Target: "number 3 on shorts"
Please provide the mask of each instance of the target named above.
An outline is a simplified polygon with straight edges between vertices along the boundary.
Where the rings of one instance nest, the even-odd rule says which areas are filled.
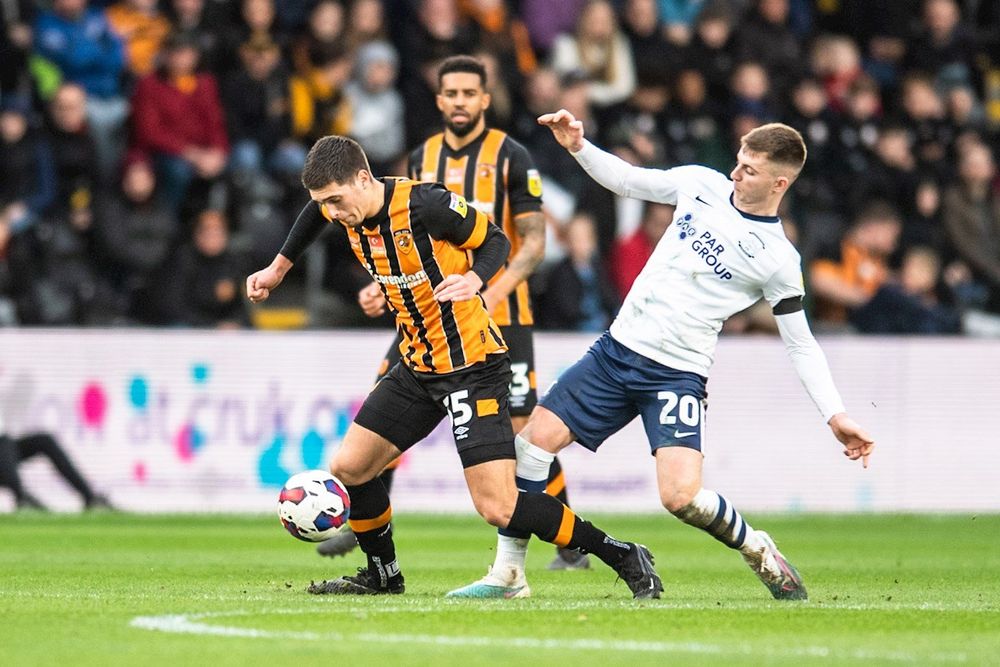
[[[674,391],[659,391],[656,398],[666,401],[660,413],[659,420],[661,424],[674,425],[679,421],[685,425],[693,427],[698,425],[701,419],[701,402],[692,395],[683,395],[679,397]]]
[[[528,374],[528,363],[512,363],[511,366],[512,377],[509,389],[511,396],[524,396],[528,394],[531,389],[531,386]]]

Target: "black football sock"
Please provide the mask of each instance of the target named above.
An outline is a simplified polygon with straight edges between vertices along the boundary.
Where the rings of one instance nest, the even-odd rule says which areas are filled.
[[[589,522],[581,520],[567,507],[554,498],[545,494],[533,493],[519,493],[516,505],[508,526],[509,529],[533,533],[541,539],[561,547],[579,550],[586,553],[592,553],[612,568],[616,568],[631,550],[631,545],[616,540]]]
[[[385,488],[387,494],[391,494],[392,486],[394,479],[395,468],[386,468],[378,476]]]
[[[554,458],[551,464],[545,490],[547,494],[554,497],[569,508],[568,498],[563,470],[558,458]]]
[[[361,550],[366,554],[369,572],[380,579],[382,588],[403,580],[397,561],[392,534],[391,518],[392,512],[388,495],[380,479],[376,478],[360,485],[347,487],[351,502],[349,524],[356,536]]]

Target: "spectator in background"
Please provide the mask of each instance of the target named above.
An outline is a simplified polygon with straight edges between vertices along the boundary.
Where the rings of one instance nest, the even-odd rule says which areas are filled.
[[[6,96],[0,103],[0,165],[3,165],[4,175],[0,180],[0,222],[14,235],[21,233],[35,224],[53,202],[56,194],[56,173],[50,145],[44,136],[31,127],[30,121],[31,107],[26,99],[16,96]]]
[[[834,112],[841,113],[847,111],[848,99],[852,84],[863,74],[861,66],[861,55],[855,42],[849,37],[837,35],[824,35],[815,40],[811,52],[812,70],[820,80],[826,92],[829,106]]]
[[[935,252],[939,257],[948,258],[950,252],[942,217],[942,195],[940,185],[932,178],[925,176],[917,182],[912,205],[907,207],[909,211],[904,220],[900,243],[903,250],[924,246]]]
[[[749,116],[761,121],[766,121],[774,117],[770,79],[767,71],[759,62],[748,61],[740,64],[733,70],[730,96],[730,117]],[[744,135],[736,134],[737,139]]]
[[[294,40],[291,51],[291,56],[294,72],[306,76],[311,69],[310,54],[325,47],[338,47],[346,44],[344,26],[345,18],[343,5],[336,0],[323,0],[315,5],[310,12],[305,32]]]
[[[550,0],[521,0],[521,13],[526,25],[533,45],[543,56],[547,56],[556,38],[561,34],[571,32],[583,10],[586,0],[561,0],[557,3]]]
[[[459,0],[459,6],[462,12],[477,24],[479,35],[479,50],[493,54],[500,66],[500,78],[488,75],[491,82],[501,81],[514,88],[519,90],[524,77],[531,75],[538,66],[538,61],[531,43],[527,27],[510,9],[503,0]]]
[[[970,143],[964,146],[959,156],[958,173],[960,179],[946,190],[943,201],[942,217],[948,238],[960,261],[967,265],[976,281],[987,286],[991,294],[989,308],[995,312],[1000,312],[1000,193],[991,187],[997,175],[996,162],[988,147],[980,143]]]
[[[95,493],[55,439],[49,433],[35,433],[14,438],[4,431],[0,420],[0,487],[6,487],[12,491],[17,509],[47,510],[44,504],[24,488],[17,468],[23,461],[41,455],[49,459],[53,466],[63,479],[79,494],[85,509],[114,509],[106,497]]]
[[[222,106],[215,77],[211,74],[197,72],[199,54],[198,45],[192,35],[174,34],[164,43],[164,65],[138,82],[133,98],[133,149],[151,157],[165,202],[175,212],[180,211],[191,184],[196,179],[210,182],[222,176],[229,155],[229,143]]]
[[[932,249],[924,247],[913,247],[905,253],[902,263],[899,280],[889,282],[882,286],[869,301],[851,313],[850,321],[859,332],[873,334],[920,334],[931,335],[956,334],[960,332],[961,324],[958,312],[942,303],[938,295],[940,280],[940,258]]]
[[[955,0],[925,0],[921,19],[921,25],[916,38],[910,42],[905,62],[906,69],[921,71],[942,82],[959,83],[970,83],[971,79],[975,42],[973,33],[963,24],[960,7]]]
[[[738,61],[753,60],[760,62],[767,72],[774,92],[774,98],[778,100],[787,99],[787,95],[795,81],[799,79],[804,72],[803,54],[799,41],[789,26],[789,0],[755,0],[753,8],[739,26],[736,38],[735,52]]]
[[[903,208],[904,215],[910,215],[915,198],[916,187],[922,174],[911,148],[910,134],[904,129],[894,126],[887,126],[877,136],[874,153],[869,159],[863,170],[859,171],[851,193],[855,209],[861,208],[867,200],[880,199],[896,203]]]
[[[941,173],[944,167],[942,162],[948,153],[954,138],[952,130],[946,119],[943,101],[934,86],[932,79],[922,73],[912,73],[905,76],[901,84],[902,106],[900,121],[910,132],[914,139],[914,154],[922,166]]]
[[[283,67],[279,46],[266,35],[256,35],[240,47],[241,67],[223,81],[222,100],[227,113],[227,129],[233,146],[229,166],[234,182],[244,197],[263,190],[271,190],[269,180],[273,178],[285,187],[294,187],[305,160],[306,148],[291,138],[290,81],[287,70]]]
[[[620,301],[624,299],[636,278],[652,254],[657,244],[671,223],[675,208],[674,206],[652,202],[645,202],[642,218],[639,228],[629,236],[616,242],[609,263],[611,276],[614,281]]]
[[[210,327],[224,329],[249,327],[249,315],[241,289],[247,272],[247,261],[231,248],[227,221],[223,213],[207,208],[196,217],[191,244],[180,249],[172,280],[175,291],[176,323],[197,327]]]
[[[171,32],[170,20],[158,9],[158,0],[121,0],[107,8],[106,13],[108,22],[124,43],[128,71],[136,78],[147,75],[155,69],[157,56],[160,50],[162,43]]]
[[[309,146],[324,135],[345,135],[349,133],[352,122],[352,111],[344,89],[351,76],[353,61],[343,45],[318,46],[311,55],[311,70],[306,74],[296,74],[291,78],[290,89],[292,136]]]
[[[375,41],[361,46],[357,53],[355,64],[355,76],[345,87],[345,94],[352,111],[352,119],[350,135],[362,145],[368,157],[374,173],[402,173],[392,167],[405,151],[404,108],[402,99],[394,86],[398,70],[398,55],[389,42]]]
[[[32,26],[36,9],[35,3],[30,0],[13,0],[0,3],[0,63],[4,63],[0,70],[0,90],[5,94],[13,94],[26,95],[30,93],[32,85],[28,68],[28,63],[33,41]]]
[[[96,147],[87,125],[86,112],[86,93],[82,87],[73,83],[64,83],[58,88],[49,105],[49,118],[48,135],[54,162],[57,186],[54,209],[58,215],[67,217],[73,226],[82,229],[89,227],[93,218],[93,202],[102,185],[99,176]]]
[[[598,254],[596,230],[594,221],[587,213],[577,213],[565,227],[566,257],[548,271],[543,281],[545,287],[538,299],[539,328],[561,330],[599,332],[606,330],[617,311],[620,302],[608,277]]]
[[[86,90],[88,122],[96,142],[102,173],[109,177],[117,168],[123,153],[123,128],[129,109],[121,83],[125,60],[123,44],[100,9],[88,7],[88,0],[53,0],[51,11],[40,11],[35,24],[35,53],[56,65],[65,80],[80,84]]]
[[[890,277],[889,257],[895,252],[901,230],[901,221],[895,209],[883,202],[874,202],[865,208],[849,230],[838,248],[828,250],[810,265],[810,282],[815,301],[815,318],[826,329],[845,328],[850,312],[866,304]]]
[[[206,5],[206,0],[172,0],[169,15],[172,21],[172,32],[186,34],[197,42],[200,54],[199,62],[202,69],[219,76],[222,64],[222,43],[219,26],[224,25],[224,21],[218,14],[218,4]]]
[[[707,3],[706,0],[657,0],[658,8],[664,24],[663,34],[673,44],[682,47],[690,43],[696,19]]]
[[[665,134],[671,162],[679,164],[700,164],[724,171],[731,166],[732,154],[729,150],[726,130],[721,126],[722,110],[716,102],[708,96],[707,86],[703,73],[695,67],[686,67],[676,73],[675,92],[664,116]]]
[[[705,7],[697,19],[694,38],[685,51],[684,62],[699,69],[705,77],[709,98],[721,103],[728,98],[731,75],[736,62],[735,55],[735,41],[733,37],[733,18],[727,6],[721,2],[716,2]]]
[[[144,324],[166,324],[169,320],[165,313],[165,306],[152,297],[152,286],[160,270],[164,268],[178,233],[179,226],[175,214],[156,196],[156,178],[151,164],[142,154],[132,153],[126,157],[119,187],[103,191],[96,204],[95,229],[95,254],[102,272],[123,303],[123,312],[131,319]]]
[[[224,32],[220,69],[220,77],[239,67],[239,47],[255,37],[265,37],[277,43],[284,53],[287,46],[287,37],[277,26],[274,0],[240,0],[240,12],[241,24],[231,25],[227,23],[229,29]]]
[[[372,41],[388,39],[388,32],[385,25],[384,9],[381,0],[353,0],[350,5],[348,20],[348,25],[345,36],[349,50],[353,53],[363,44]]]
[[[627,0],[623,12],[623,30],[628,40],[635,64],[637,83],[639,87],[669,86],[673,73],[682,66],[682,49],[666,39],[663,33],[664,27],[660,18],[657,0]]]
[[[406,106],[406,144],[410,146],[420,143],[435,132],[440,123],[440,116],[436,107],[437,69],[441,61],[452,55],[473,53],[478,41],[478,27],[459,13],[456,0],[417,0],[416,21],[406,23],[402,28],[399,44],[400,50],[405,56],[401,62],[400,87]]]
[[[620,29],[613,7],[608,0],[588,0],[582,9],[574,33],[557,36],[552,48],[551,65],[560,74],[576,71],[584,71],[590,78],[588,97],[591,104],[600,109],[627,100],[636,86],[634,61],[628,40]]]
[[[836,188],[837,181],[831,178],[830,167],[838,159],[836,138],[838,127],[838,119],[828,106],[826,89],[815,78],[807,77],[800,80],[793,89],[790,105],[783,121],[803,134],[808,147],[809,157],[796,181],[791,200],[800,215],[804,209],[809,213],[834,211],[841,206],[840,195]]]

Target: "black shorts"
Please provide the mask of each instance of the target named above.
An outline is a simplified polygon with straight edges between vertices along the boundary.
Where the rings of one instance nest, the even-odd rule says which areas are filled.
[[[450,416],[457,449],[464,468],[494,460],[516,458],[508,408],[508,390],[511,380],[510,362],[507,354],[493,354],[485,361],[449,374],[416,373],[402,363],[394,364],[367,397],[354,421],[388,440],[404,452],[431,433],[445,416]]]
[[[509,349],[512,377],[509,389],[509,415],[514,416],[529,416],[538,402],[533,346],[533,327],[517,325],[500,327],[501,333]],[[399,347],[402,338],[398,333],[379,368],[377,379],[381,380],[402,359]]]

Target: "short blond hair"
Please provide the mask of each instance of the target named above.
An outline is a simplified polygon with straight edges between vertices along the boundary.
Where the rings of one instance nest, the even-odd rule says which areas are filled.
[[[765,156],[769,161],[792,168],[795,176],[800,172],[807,158],[807,149],[802,135],[792,127],[781,123],[768,123],[752,130],[741,138],[741,147],[746,151],[753,154]]]

